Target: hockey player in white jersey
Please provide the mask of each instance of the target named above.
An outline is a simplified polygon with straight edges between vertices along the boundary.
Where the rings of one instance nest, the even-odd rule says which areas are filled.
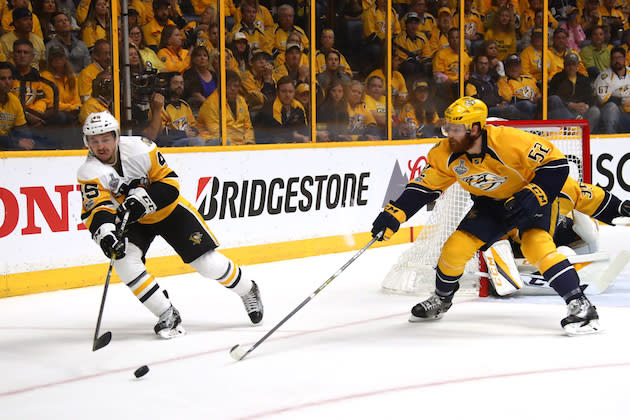
[[[81,218],[107,257],[114,257],[114,268],[118,275],[145,307],[159,319],[154,328],[155,333],[164,338],[172,338],[185,332],[179,312],[172,304],[166,291],[147,270],[144,264],[146,252],[154,238],[159,235],[171,245],[184,262],[189,264],[203,276],[217,281],[240,296],[250,319],[254,324],[258,324],[263,318],[263,307],[257,285],[242,271],[238,265],[217,251],[218,242],[194,207],[180,195],[177,175],[168,165],[154,143],[140,138],[120,138],[118,121],[107,111],[89,114],[83,126],[83,138],[89,153],[84,164],[78,169],[78,181],[81,186],[83,204]],[[121,238],[115,234],[123,212],[129,212],[129,225]]]

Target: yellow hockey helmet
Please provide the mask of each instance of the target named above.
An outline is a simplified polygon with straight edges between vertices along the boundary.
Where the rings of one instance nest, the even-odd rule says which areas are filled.
[[[464,124],[467,131],[470,131],[474,123],[479,123],[481,129],[485,128],[486,121],[488,114],[488,108],[484,102],[475,98],[466,96],[460,98],[455,101],[445,110],[444,114],[446,122],[450,124]]]

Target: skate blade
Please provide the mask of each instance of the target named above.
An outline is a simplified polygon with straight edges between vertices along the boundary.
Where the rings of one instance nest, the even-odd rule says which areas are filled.
[[[598,320],[591,320],[590,322],[584,325],[577,323],[569,324],[564,327],[566,334],[570,336],[574,336],[592,334],[598,333],[603,330],[600,326]]]
[[[444,312],[433,317],[424,318],[420,317],[417,317],[412,314],[410,316],[408,320],[410,323],[414,323],[431,321],[435,321],[440,319],[444,316]]]
[[[166,339],[170,339],[178,337],[186,334],[186,330],[180,325],[178,325],[178,326],[172,329],[164,329],[159,331],[158,334],[161,338]]]

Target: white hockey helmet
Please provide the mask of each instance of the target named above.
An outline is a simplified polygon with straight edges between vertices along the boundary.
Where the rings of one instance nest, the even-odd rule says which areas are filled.
[[[101,134],[110,132],[114,132],[116,141],[118,143],[120,135],[120,129],[119,124],[115,117],[109,111],[103,111],[101,112],[91,113],[87,118],[83,126],[83,141],[85,146],[89,148],[88,143],[88,136]]]

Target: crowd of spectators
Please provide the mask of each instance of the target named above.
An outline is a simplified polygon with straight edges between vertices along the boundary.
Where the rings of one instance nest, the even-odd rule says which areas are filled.
[[[391,47],[387,49],[387,0],[327,0],[224,0],[226,55],[220,56],[217,0],[129,0],[128,24],[131,118],[122,125],[165,146],[232,145],[321,141],[384,140],[390,135],[394,140],[440,136],[443,110],[460,94],[460,74],[464,74],[463,92],[487,103],[490,116],[512,119],[541,119],[543,71],[548,75],[548,119],[588,119],[593,133],[630,132],[630,28],[628,3],[620,0],[549,0],[548,28],[543,28],[543,0],[464,0],[464,26],[460,29],[459,2],[452,0],[393,0],[391,14]],[[80,125],[89,113],[112,108],[113,93],[110,1],[104,0],[0,0],[0,150],[62,149],[82,147]],[[225,67],[225,106],[220,95],[221,65]],[[310,34],[309,11],[316,14],[316,33]],[[388,125],[387,88],[392,94],[391,121]],[[316,139],[311,138],[310,120],[315,113]],[[464,52],[460,58],[460,30],[464,30]],[[221,118],[227,120],[227,132],[221,133]],[[542,51],[545,33],[548,37],[548,51]],[[310,51],[312,37],[316,38],[316,51]],[[391,65],[391,80],[385,80]]]

